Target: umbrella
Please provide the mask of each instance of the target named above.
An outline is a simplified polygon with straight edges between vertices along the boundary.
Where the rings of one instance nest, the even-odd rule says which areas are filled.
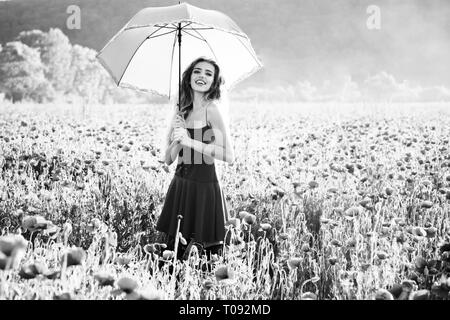
[[[130,88],[170,97],[177,87],[179,92],[181,80],[181,72],[194,60],[200,56],[204,56],[215,60],[219,65],[225,81],[225,87],[230,90],[240,81],[246,78],[263,66],[257,57],[248,37],[230,17],[218,11],[202,9],[185,3],[176,5],[164,7],[150,7],[140,10],[105,46],[98,54],[97,58],[112,77],[118,86]]]

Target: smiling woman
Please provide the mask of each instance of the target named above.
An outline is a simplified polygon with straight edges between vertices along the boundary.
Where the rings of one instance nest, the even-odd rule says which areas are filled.
[[[157,224],[157,230],[164,232],[168,235],[168,247],[174,249],[179,215],[183,216],[180,226],[180,231],[184,238],[189,240],[189,245],[180,248],[179,253],[180,257],[188,255],[191,247],[195,246],[205,253],[221,253],[225,231],[225,222],[228,217],[224,196],[217,177],[214,163],[215,159],[227,162],[234,162],[234,154],[227,128],[215,102],[221,97],[221,86],[224,82],[220,74],[220,69],[215,61],[201,57],[191,63],[183,74],[178,112],[174,114],[167,137],[165,161],[169,166],[178,156],[178,162],[174,177],[169,187],[161,214]]]

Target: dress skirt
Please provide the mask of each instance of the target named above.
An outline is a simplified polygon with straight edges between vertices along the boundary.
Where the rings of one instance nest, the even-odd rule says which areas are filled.
[[[202,243],[210,243],[224,240],[225,234],[225,222],[228,218],[225,199],[217,178],[214,164],[208,164],[204,163],[196,164],[186,164],[182,163],[177,165],[176,171],[168,189],[163,208],[157,224],[156,229],[169,235],[175,238],[178,220],[177,215],[183,216],[180,225],[180,231],[185,239],[189,242],[190,239]]]

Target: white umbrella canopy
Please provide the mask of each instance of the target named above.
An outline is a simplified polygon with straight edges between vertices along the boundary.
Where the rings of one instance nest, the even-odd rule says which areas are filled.
[[[118,86],[131,88],[169,97],[178,90],[179,80],[179,71],[183,72],[192,61],[201,56],[214,59],[219,65],[225,81],[225,87],[230,90],[240,81],[246,78],[261,68],[262,64],[257,57],[248,37],[230,17],[218,11],[202,9],[185,3],[166,7],[151,7],[140,10],[106,45],[98,54],[97,58],[110,74]],[[180,58],[179,35],[181,31],[181,60]]]

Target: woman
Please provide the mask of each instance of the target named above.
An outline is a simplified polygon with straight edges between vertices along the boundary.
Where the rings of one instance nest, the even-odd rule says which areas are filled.
[[[221,96],[220,86],[223,82],[219,67],[215,61],[201,57],[192,62],[183,74],[181,87],[179,112],[175,113],[170,126],[166,142],[165,163],[169,166],[178,156],[178,162],[174,177],[169,187],[161,214],[156,229],[165,233],[169,236],[168,247],[173,250],[179,215],[183,216],[180,226],[180,231],[189,244],[187,248],[180,248],[180,257],[185,249],[187,256],[192,245],[196,245],[199,249],[208,253],[220,253],[225,235],[225,222],[228,218],[225,200],[216,175],[214,159],[230,163],[234,161],[234,155],[227,129],[217,103]]]

